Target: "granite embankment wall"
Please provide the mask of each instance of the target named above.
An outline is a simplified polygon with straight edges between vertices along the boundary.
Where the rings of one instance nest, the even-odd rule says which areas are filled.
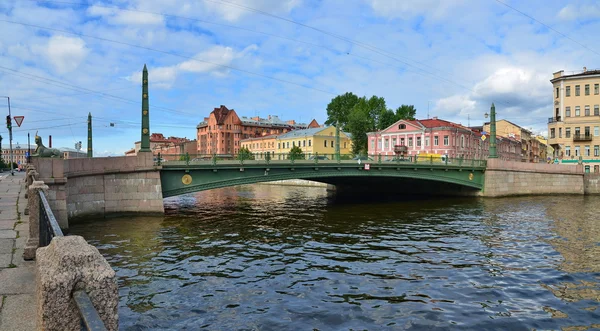
[[[585,194],[588,195],[599,195],[600,193],[600,174],[596,173],[589,173],[584,175],[584,186]]]
[[[487,162],[487,168],[485,174],[485,180],[484,189],[481,194],[485,197],[491,197],[531,195],[570,194],[585,194],[584,185],[583,165],[565,165],[515,162],[505,161],[497,159],[489,159]]]
[[[34,159],[33,163],[39,174],[39,180],[43,180],[49,187],[49,202],[53,211],[62,228],[68,228],[68,220],[75,218],[93,215],[98,216],[134,212],[138,214],[160,214],[164,213],[162,190],[160,179],[160,167],[154,165],[151,153],[141,153],[135,157],[115,157],[68,159]]]

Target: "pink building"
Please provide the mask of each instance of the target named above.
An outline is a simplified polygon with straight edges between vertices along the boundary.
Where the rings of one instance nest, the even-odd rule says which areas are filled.
[[[489,139],[482,140],[482,133],[461,125],[434,117],[433,119],[417,120],[401,120],[381,131],[368,133],[368,154],[374,156],[382,155],[384,160],[393,158],[396,154],[395,147],[404,146],[405,156],[412,156],[422,154],[430,154],[447,155],[452,158],[479,159],[486,159],[489,154]],[[497,144],[498,155],[500,159],[520,161],[520,142],[514,139],[502,138],[498,137]]]

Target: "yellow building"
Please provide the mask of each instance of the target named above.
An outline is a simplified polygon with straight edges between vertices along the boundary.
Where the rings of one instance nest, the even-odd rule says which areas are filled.
[[[241,148],[246,148],[251,151],[254,156],[256,160],[264,160],[269,153],[272,159],[275,158],[276,148],[276,141],[277,135],[267,135],[262,137],[249,138],[240,140],[240,144]]]
[[[496,120],[496,132],[498,136],[513,138],[521,141],[521,162],[545,162],[545,160],[540,157],[541,151],[540,146],[540,142],[533,136],[531,131],[507,120]],[[484,124],[484,131],[490,132],[490,125],[489,122]]]
[[[286,158],[290,150],[295,146],[299,146],[302,150],[307,158],[309,158],[317,153],[321,156],[325,156],[329,159],[334,159],[335,151],[336,129],[333,125],[328,127],[323,127],[300,130],[295,130],[278,136],[276,140],[276,153],[280,159]],[[352,149],[350,134],[345,132],[340,131],[340,155],[350,154]]]
[[[538,135],[536,138],[539,141],[540,145],[540,161],[541,163],[544,159],[546,163],[552,160],[552,158],[554,150],[548,143],[547,139],[543,136]]]
[[[583,162],[587,171],[600,172],[600,70],[588,70],[584,67],[584,71],[567,74],[563,71],[555,72],[551,81],[553,85],[553,96],[554,104],[552,116],[548,120],[549,143],[554,149],[554,157],[558,162],[567,163]]]

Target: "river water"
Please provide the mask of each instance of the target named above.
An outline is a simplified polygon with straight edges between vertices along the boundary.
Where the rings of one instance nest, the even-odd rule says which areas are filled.
[[[387,201],[379,197],[337,198],[321,188],[253,185],[207,191],[166,199],[166,217],[132,217],[90,221],[72,226],[71,232],[83,236],[103,254],[117,273],[120,293],[120,329],[125,330],[430,330],[533,330],[548,329],[581,330],[600,328],[600,197],[567,196],[488,199],[475,198]]]

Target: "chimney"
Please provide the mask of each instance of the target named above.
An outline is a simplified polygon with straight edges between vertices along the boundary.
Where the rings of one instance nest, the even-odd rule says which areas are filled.
[[[587,68],[585,67],[583,67],[583,72],[586,72],[587,70]]]
[[[438,120],[438,117],[437,116],[433,116],[432,120],[433,119],[434,120]]]
[[[53,136],[49,135],[49,148],[52,148],[52,137]]]

